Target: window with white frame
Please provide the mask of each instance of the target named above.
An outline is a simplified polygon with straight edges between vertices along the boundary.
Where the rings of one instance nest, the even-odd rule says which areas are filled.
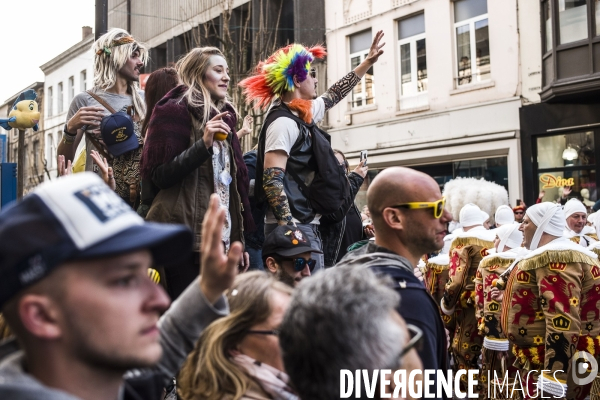
[[[87,74],[86,70],[82,70],[80,74],[80,91],[83,92],[87,90]]]
[[[375,103],[374,79],[373,68],[372,66],[366,73],[359,83],[352,89],[352,99],[351,106],[353,109],[363,107],[367,105],[371,105]],[[368,55],[372,40],[371,30],[367,30],[353,35],[349,36],[350,52],[350,67],[353,71]]]
[[[454,24],[456,35],[457,55],[456,53],[457,67],[457,86],[484,81],[491,79],[491,69],[489,39],[487,0],[456,0],[454,3]]]
[[[398,41],[400,61],[400,109],[420,107],[427,104],[427,71],[426,52],[425,23],[424,14],[422,13],[398,21]]]
[[[47,116],[49,117],[53,115],[53,89],[52,87],[48,87],[48,92],[47,97],[48,95],[47,108]]]
[[[59,114],[63,112],[63,84],[61,81],[57,86],[57,113]]]
[[[46,160],[48,168],[50,169],[54,168],[54,160],[56,152],[52,133],[47,134],[46,143]]]
[[[74,97],[75,88],[74,87],[74,76],[70,76],[68,82],[68,103],[70,104]]]

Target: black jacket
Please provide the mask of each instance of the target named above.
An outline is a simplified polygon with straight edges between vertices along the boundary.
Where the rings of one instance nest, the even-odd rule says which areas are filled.
[[[365,179],[353,171],[347,176],[350,183],[350,197],[345,200],[345,204],[341,207],[339,212],[344,212],[340,210],[346,210],[342,217],[334,214],[320,217],[319,232],[321,236],[325,266],[334,266],[338,259],[338,255],[340,251],[340,247],[346,228],[346,215],[352,207],[356,208],[354,201],[357,194],[364,180]],[[360,217],[360,212],[356,209],[356,211]]]
[[[264,231],[264,220],[267,207],[267,203],[265,202],[259,203],[254,194],[254,187],[256,180],[256,176],[257,150],[252,150],[244,154],[243,158],[247,168],[250,181],[250,193],[249,201],[254,222],[257,229],[253,232],[244,232],[245,244],[249,247],[255,249],[262,249],[265,238]]]
[[[415,277],[413,267],[408,260],[389,250],[370,242],[365,246],[349,253],[338,263],[337,267],[352,266],[361,266],[369,268],[377,273],[389,275],[394,280],[394,289],[402,296],[396,311],[410,324],[415,325],[423,331],[423,336],[421,348],[417,350],[423,365],[424,370],[430,369],[448,371],[448,355],[445,330],[438,306],[421,281]],[[430,388],[429,393],[436,393],[437,389]],[[436,382],[438,378],[434,377],[432,381]]]

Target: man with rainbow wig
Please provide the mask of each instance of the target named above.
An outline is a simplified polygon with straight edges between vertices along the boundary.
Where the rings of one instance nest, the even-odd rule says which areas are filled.
[[[317,96],[316,90],[318,81],[316,71],[312,64],[315,59],[323,59],[326,55],[325,48],[317,45],[309,48],[297,43],[291,44],[278,50],[267,59],[258,64],[253,75],[241,82],[248,103],[254,103],[255,108],[268,110],[260,133],[259,140],[255,194],[256,198],[264,198],[268,203],[265,221],[265,236],[279,225],[295,224],[308,236],[314,249],[321,251],[321,241],[317,232],[320,216],[310,205],[296,180],[301,180],[309,186],[315,174],[315,162],[311,144],[311,124],[317,124],[324,118],[325,112],[341,101],[357,85],[383,52],[382,48],[386,43],[380,43],[384,33],[380,30],[375,36],[367,56],[361,64],[333,85],[322,96]],[[323,268],[324,262],[322,254],[317,255],[313,253],[317,257],[315,271]]]

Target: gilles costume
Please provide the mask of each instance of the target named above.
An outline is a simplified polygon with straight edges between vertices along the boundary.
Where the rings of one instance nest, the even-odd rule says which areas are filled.
[[[536,398],[539,394],[533,384],[536,379],[543,386],[545,395],[549,394],[570,399],[584,399],[592,384],[587,387],[578,386],[571,382],[570,362],[577,349],[588,349],[597,357],[597,336],[599,332],[597,303],[600,298],[600,266],[596,255],[587,249],[562,237],[538,248],[543,232],[560,237],[565,226],[565,218],[561,207],[551,203],[541,203],[531,207],[525,212],[537,228],[530,245],[531,252],[522,258],[509,276],[502,306],[502,327],[512,344],[512,353],[517,357],[514,366],[520,370],[522,380],[528,391],[525,398]],[[549,370],[542,374],[541,370]],[[594,322],[594,308],[596,318]]]
[[[489,216],[473,204],[467,204],[460,212],[460,224],[465,227],[477,226],[465,232],[457,234],[451,245],[449,271],[449,279],[440,305],[443,313],[456,318],[456,324],[451,345],[451,351],[455,358],[454,368],[455,372],[462,369],[479,369],[477,362],[482,349],[483,339],[478,329],[478,323],[475,313],[476,302],[475,297],[475,279],[480,262],[494,246],[493,242],[495,234],[482,226]],[[466,375],[465,379],[461,380],[461,388],[466,389]],[[478,390],[482,390],[483,386],[479,385]]]
[[[598,242],[598,238],[596,230],[593,226],[584,226],[581,232],[577,233],[569,228],[568,224],[565,228],[563,235],[570,240],[584,247],[587,247],[596,242]],[[587,210],[584,204],[577,199],[570,199],[564,206],[565,219],[575,213],[583,213],[587,216]]]
[[[500,241],[498,251],[507,247],[511,250],[491,254],[483,258],[479,266],[475,282],[477,306],[476,314],[478,319],[480,332],[483,336],[482,363],[480,378],[483,387],[482,394],[488,393],[488,370],[492,379],[494,370],[498,376],[504,376],[504,372],[514,363],[514,356],[509,352],[510,346],[505,333],[500,326],[500,320],[502,300],[494,300],[491,296],[491,291],[497,281],[515,261],[527,253],[527,250],[521,247],[523,236],[519,229],[519,224],[509,223],[502,226],[494,231]],[[512,209],[507,207],[512,216]]]

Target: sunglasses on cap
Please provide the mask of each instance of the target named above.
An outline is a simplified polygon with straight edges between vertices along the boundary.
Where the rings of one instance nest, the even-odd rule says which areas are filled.
[[[310,271],[312,272],[316,265],[316,260],[312,259],[306,260],[303,258],[286,258],[288,259],[283,259],[283,261],[292,261],[294,265],[294,270],[297,272],[304,270],[305,266],[308,265]]]
[[[434,218],[438,219],[442,216],[445,206],[445,201],[446,203],[445,197],[441,197],[443,198],[435,202],[413,202],[390,206],[388,207],[395,208],[418,209],[424,209],[433,208],[433,212]]]

